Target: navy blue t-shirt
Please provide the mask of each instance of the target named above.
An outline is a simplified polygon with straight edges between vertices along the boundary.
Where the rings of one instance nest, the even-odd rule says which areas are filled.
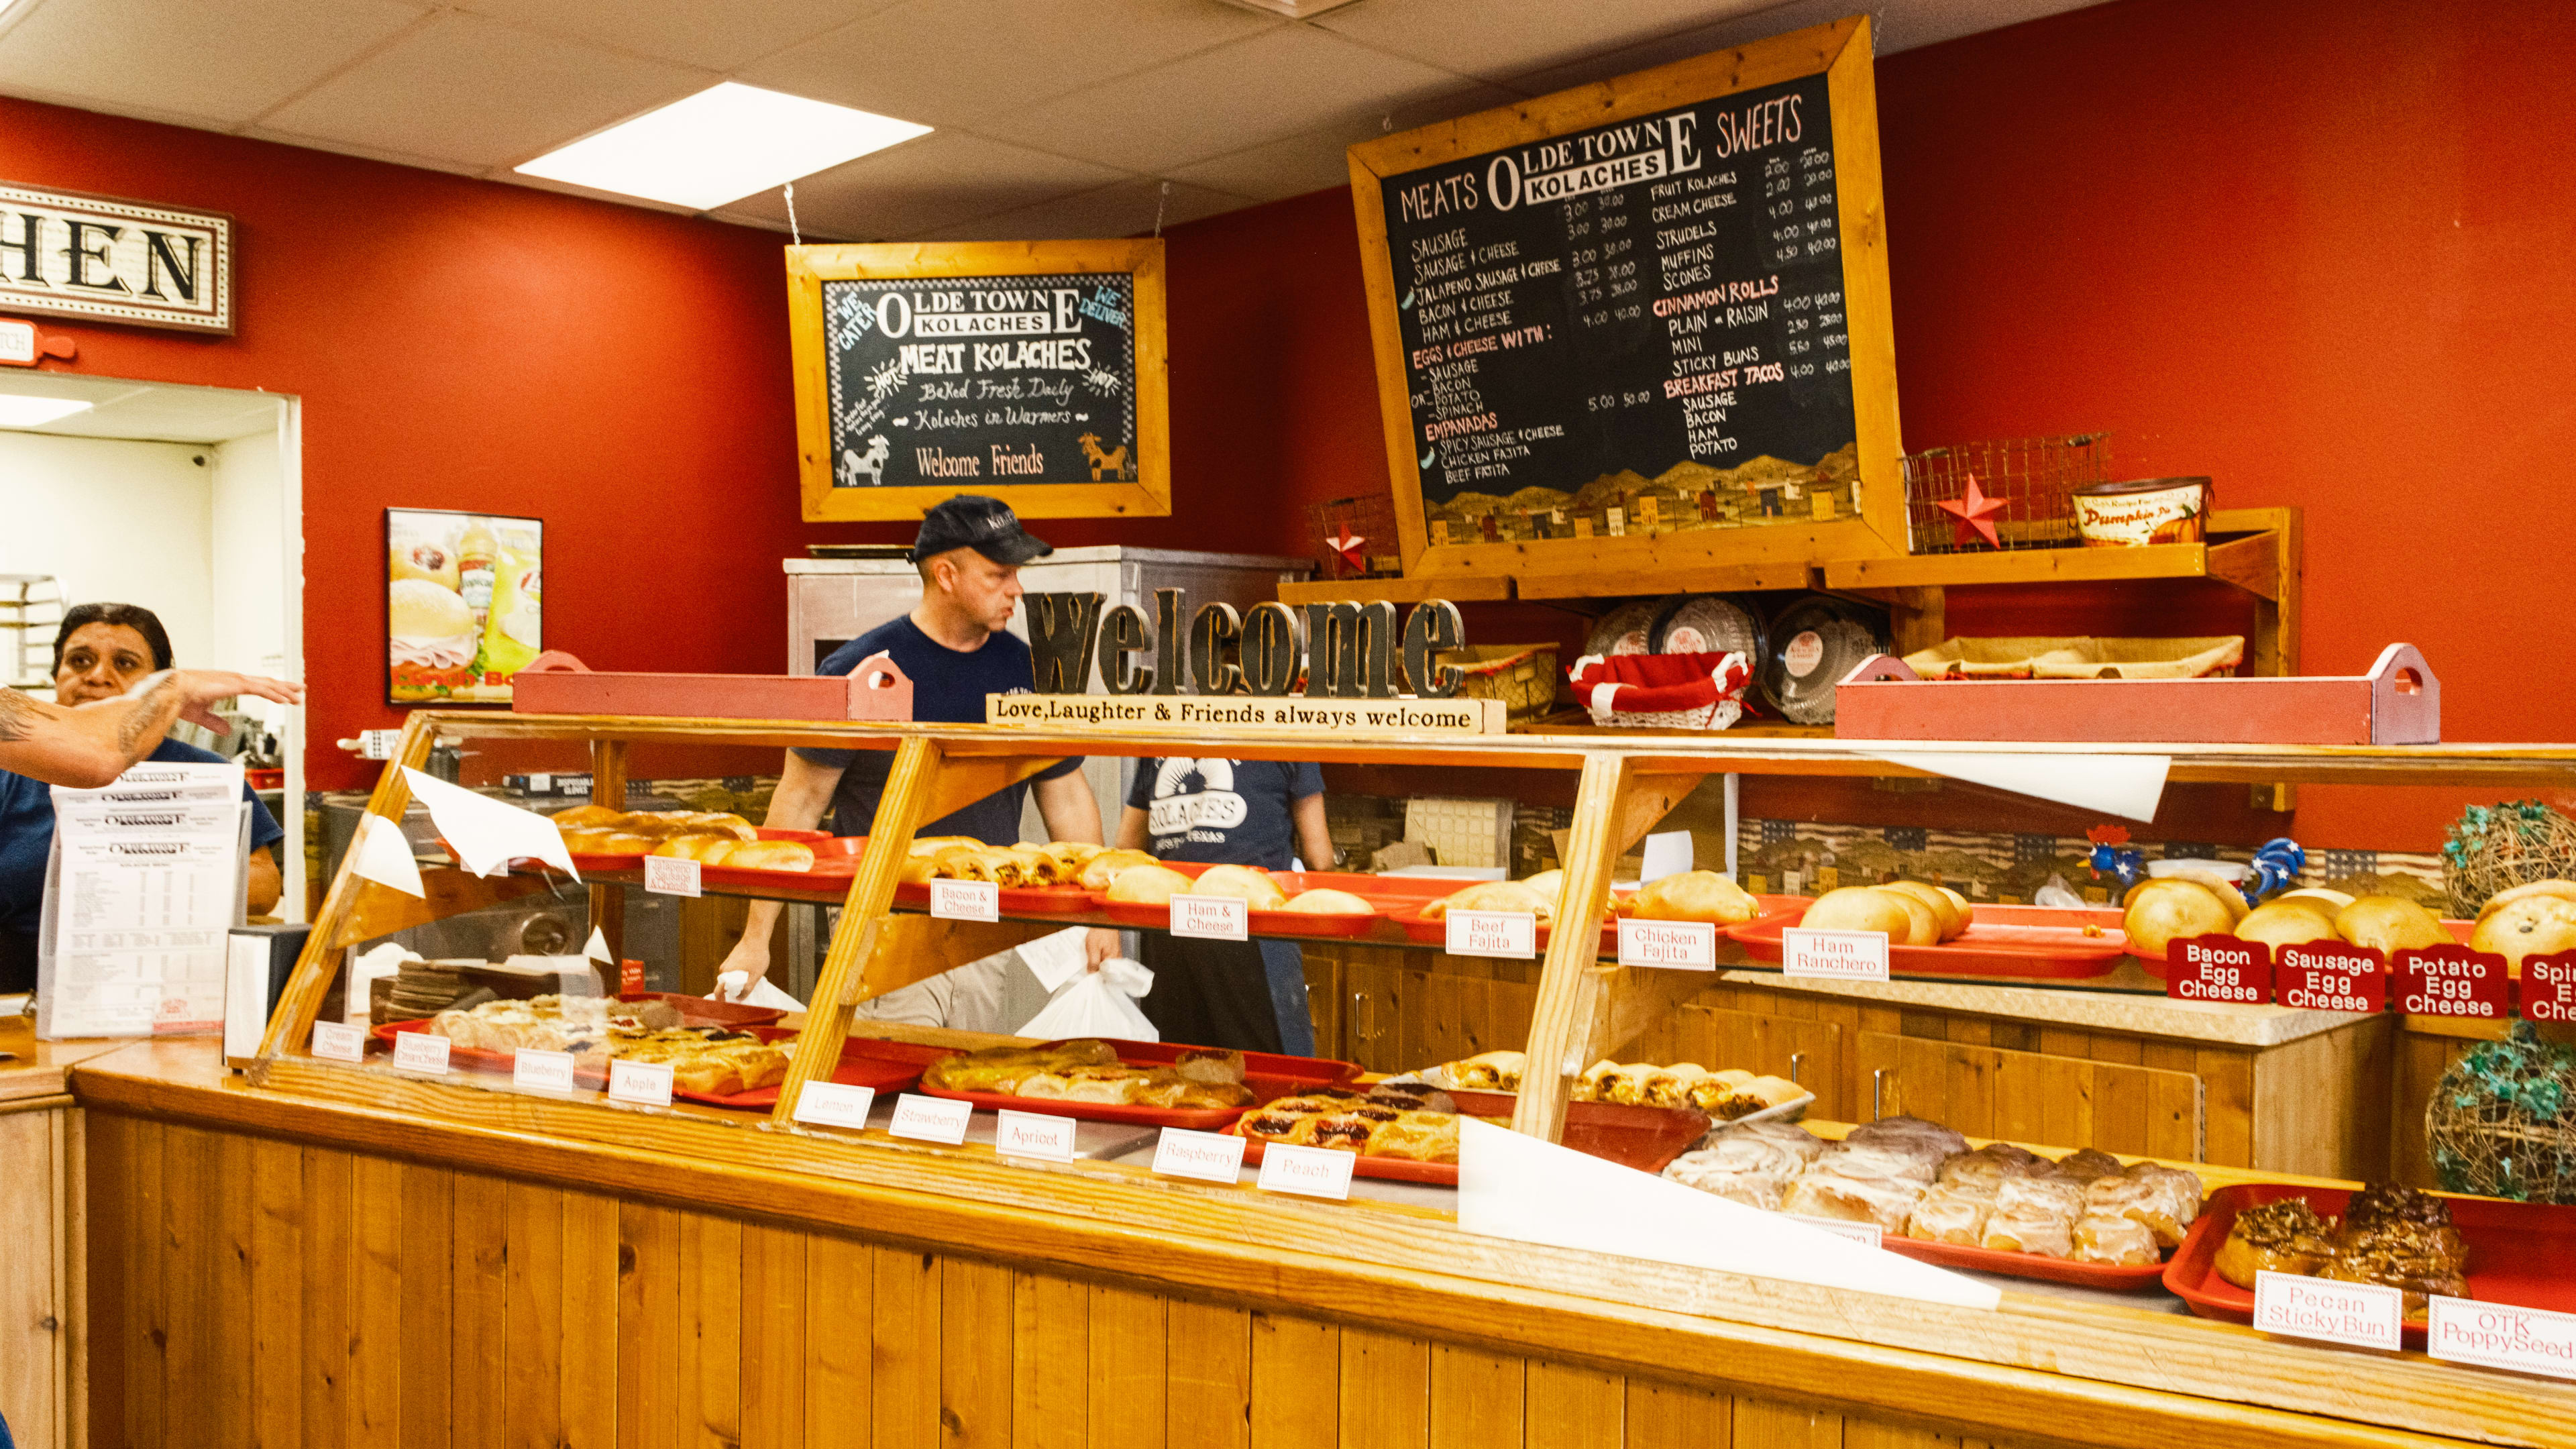
[[[913,682],[913,716],[916,722],[984,723],[988,694],[1033,692],[1032,656],[1026,642],[1006,632],[992,634],[978,651],[958,652],[932,640],[905,614],[843,645],[821,663],[818,674],[847,676],[866,658],[885,651]],[[814,764],[844,769],[833,799],[830,827],[837,836],[869,834],[893,758],[892,751],[800,749],[795,753]],[[1019,841],[1026,782],[1008,787],[920,828],[917,834],[968,836],[996,846]],[[1083,760],[1071,757],[1035,776],[1050,781],[1080,769]]]
[[[40,933],[44,879],[56,820],[48,784],[0,770],[0,932],[31,936]],[[166,738],[147,759],[162,763],[225,763],[224,756]],[[265,848],[283,839],[284,830],[245,784],[244,795],[253,805],[252,836],[254,848]]]
[[[1149,813],[1150,851],[1159,858],[1286,870],[1293,862],[1296,847],[1290,807],[1294,801],[1323,793],[1324,786],[1319,767],[1312,763],[1174,757],[1140,760],[1128,804]],[[1331,862],[1308,862],[1315,869],[1328,869]]]

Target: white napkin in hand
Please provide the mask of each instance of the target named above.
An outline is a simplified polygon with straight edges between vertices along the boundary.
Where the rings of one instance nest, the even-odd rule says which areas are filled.
[[[797,1011],[805,1011],[805,1005],[772,984],[764,977],[754,978],[746,971],[730,970],[719,973],[715,990],[706,998],[757,1007]]]

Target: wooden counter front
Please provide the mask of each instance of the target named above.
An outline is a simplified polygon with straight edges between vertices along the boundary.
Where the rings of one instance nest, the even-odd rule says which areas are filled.
[[[2014,1293],[1988,1314],[1475,1237],[1431,1212],[1174,1183],[1119,1166],[1002,1164],[989,1151],[773,1132],[738,1118],[628,1112],[281,1061],[264,1089],[224,1074],[209,1042],[165,1042],[116,1052],[74,1075],[88,1118],[90,1400],[95,1444],[494,1443],[1239,1446],[1924,1445],[1962,1442],[2252,1445],[2575,1442],[2576,1387],[2428,1361],[2306,1347],[2230,1327]]]

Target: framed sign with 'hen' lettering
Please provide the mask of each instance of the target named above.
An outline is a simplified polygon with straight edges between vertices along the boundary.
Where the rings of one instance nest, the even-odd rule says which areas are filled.
[[[1629,569],[1801,563],[1905,553],[1907,543],[1868,17],[1856,17],[1354,146],[1348,152],[1402,560],[1406,574],[1531,573],[1614,575]]]
[[[997,496],[1026,517],[1158,516],[1170,513],[1163,254],[1160,240],[818,245],[787,249],[803,510],[805,520],[912,519],[959,492]]]

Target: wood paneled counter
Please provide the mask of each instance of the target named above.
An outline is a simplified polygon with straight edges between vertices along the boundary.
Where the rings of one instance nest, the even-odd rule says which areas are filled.
[[[78,1183],[81,1173],[81,1138],[67,1078],[75,1065],[124,1048],[127,1042],[39,1042],[28,1018],[13,1014],[0,1017],[0,1414],[23,1449],[75,1443],[74,1385],[80,1372],[78,1335],[65,1329],[80,1316],[74,1306],[80,1294]]]
[[[2155,1312],[2013,1293],[1987,1313],[1470,1236],[1435,1211],[1300,1199],[1158,1179],[1126,1166],[1002,1163],[990,1151],[776,1131],[743,1116],[625,1111],[281,1060],[260,1088],[225,1073],[210,1041],[141,1044],[91,1061],[72,1080],[86,1116],[92,1444],[733,1444],[1221,1446],[1926,1446],[1967,1442],[2228,1445],[2576,1442],[2576,1387],[2424,1360],[2315,1348]]]

